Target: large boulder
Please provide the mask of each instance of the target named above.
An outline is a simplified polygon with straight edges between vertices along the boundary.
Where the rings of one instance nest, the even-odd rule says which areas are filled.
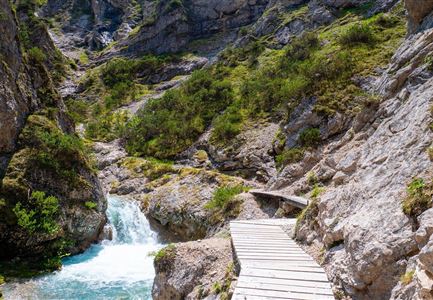
[[[230,289],[231,281],[234,275],[234,270],[233,257],[230,239],[218,238],[213,238],[195,242],[180,243],[175,245],[170,245],[156,254],[154,263],[156,272],[152,293],[153,299],[160,300],[203,299],[208,296],[213,300],[212,295],[225,294],[226,298],[231,293]]]

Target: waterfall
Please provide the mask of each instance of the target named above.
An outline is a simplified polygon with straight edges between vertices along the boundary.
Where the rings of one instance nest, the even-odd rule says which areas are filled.
[[[151,230],[147,220],[136,202],[123,198],[109,195],[107,212],[108,222],[113,232],[113,238],[91,246],[88,250],[81,254],[69,257],[63,260],[63,269],[51,274],[20,283],[10,284],[3,289],[6,299],[83,299],[151,299],[151,289],[154,277],[153,258],[149,254],[160,248],[155,233]]]

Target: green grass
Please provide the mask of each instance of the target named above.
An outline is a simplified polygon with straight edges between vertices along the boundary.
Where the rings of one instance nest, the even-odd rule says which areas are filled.
[[[90,209],[91,210],[96,209],[97,205],[98,204],[92,201],[86,201],[84,204],[86,208]]]
[[[276,163],[278,168],[281,168],[289,164],[299,162],[304,158],[305,150],[302,148],[295,147],[295,148],[284,149],[281,153],[276,156]]]
[[[29,49],[28,48],[27,53],[30,59],[38,63],[43,63],[47,58],[43,51],[39,48],[37,47],[33,47]]]
[[[169,259],[174,257],[176,248],[175,244],[170,243],[170,244],[165,247],[161,249],[155,254],[155,258],[154,259],[156,262],[160,261],[164,259]]]
[[[80,64],[85,65],[89,63],[90,61],[88,56],[85,51],[81,51],[83,52],[80,52],[79,56],[79,60]]]
[[[433,185],[431,181],[427,182],[421,178],[415,178],[407,185],[407,193],[406,197],[402,200],[402,206],[403,212],[407,215],[415,218],[423,212],[428,209],[432,207]]]
[[[212,200],[208,202],[205,206],[205,208],[210,210],[217,209],[222,209],[226,208],[231,201],[238,195],[248,190],[247,188],[242,185],[235,185],[237,186],[227,187],[221,187],[216,189],[213,195],[213,196]]]
[[[214,192],[212,198],[204,207],[211,212],[209,221],[213,224],[220,223],[229,218],[236,217],[240,212],[240,207],[242,202],[235,197],[238,195],[249,190],[250,189],[242,185],[235,185],[233,186],[225,186],[217,188]]]

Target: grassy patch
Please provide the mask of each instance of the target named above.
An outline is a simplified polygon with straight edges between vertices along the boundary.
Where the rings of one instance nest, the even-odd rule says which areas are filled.
[[[221,222],[227,218],[236,217],[240,213],[240,209],[241,201],[235,197],[238,195],[249,190],[248,188],[242,185],[236,185],[234,186],[226,186],[217,188],[214,192],[213,197],[205,206],[205,208],[213,213],[210,219],[211,223],[216,223]]]
[[[376,40],[373,30],[370,25],[361,23],[356,24],[352,25],[344,31],[342,35],[340,36],[339,41],[343,46],[355,46],[359,44],[373,45]]]
[[[414,274],[415,274],[415,270],[412,270],[407,272],[401,276],[400,280],[403,285],[407,285],[412,282]]]
[[[122,161],[122,165],[128,169],[136,176],[143,176],[147,178],[152,181],[162,177],[167,174],[173,174],[178,172],[173,166],[173,162],[168,161],[164,161],[153,158],[146,158],[146,159],[134,157],[128,157]]]
[[[281,153],[276,156],[276,163],[278,168],[281,168],[289,164],[293,163],[300,162],[304,157],[305,150],[301,148],[297,147],[294,148],[284,149]]]
[[[92,201],[86,201],[84,204],[86,208],[90,209],[91,210],[96,209],[97,205],[98,204]]]
[[[160,261],[163,259],[170,259],[174,258],[175,254],[176,247],[175,244],[169,244],[169,245],[161,249],[155,254],[155,258],[154,258],[156,262]]]
[[[88,56],[85,51],[81,51],[83,52],[80,52],[79,56],[79,60],[80,64],[85,65],[87,65],[90,61]]]
[[[407,191],[407,197],[403,200],[402,205],[403,212],[407,215],[415,218],[423,212],[428,209],[432,207],[433,185],[431,181],[426,183],[424,179],[420,178],[415,178],[408,184]]]
[[[318,201],[315,199],[313,199],[306,208],[302,210],[300,214],[297,217],[296,225],[295,228],[295,232],[297,232],[302,224],[306,224],[312,227],[316,221],[316,218],[319,212],[318,205]]]

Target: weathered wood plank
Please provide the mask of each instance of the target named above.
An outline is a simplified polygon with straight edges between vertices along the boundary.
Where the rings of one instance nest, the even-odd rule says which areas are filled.
[[[256,282],[246,282],[245,279],[237,282],[237,287],[242,288],[257,289],[266,290],[270,290],[286,292],[305,293],[314,295],[333,296],[332,292],[330,291],[329,287],[321,288],[312,286],[308,287],[302,286],[302,287],[294,285],[289,285],[275,284]]]
[[[241,273],[243,275],[239,277],[239,281],[255,282],[260,283],[278,284],[283,285],[292,285],[300,287],[308,287],[327,288],[331,289],[329,282],[307,281],[302,281],[295,279],[270,278],[269,277],[253,276],[245,275]]]
[[[242,295],[251,296],[255,296],[270,297],[286,299],[309,300],[321,300],[334,299],[334,296],[322,295],[318,295],[305,293],[287,292],[268,290],[263,290],[255,288],[253,289],[239,287],[241,288],[236,288],[237,293]]]

